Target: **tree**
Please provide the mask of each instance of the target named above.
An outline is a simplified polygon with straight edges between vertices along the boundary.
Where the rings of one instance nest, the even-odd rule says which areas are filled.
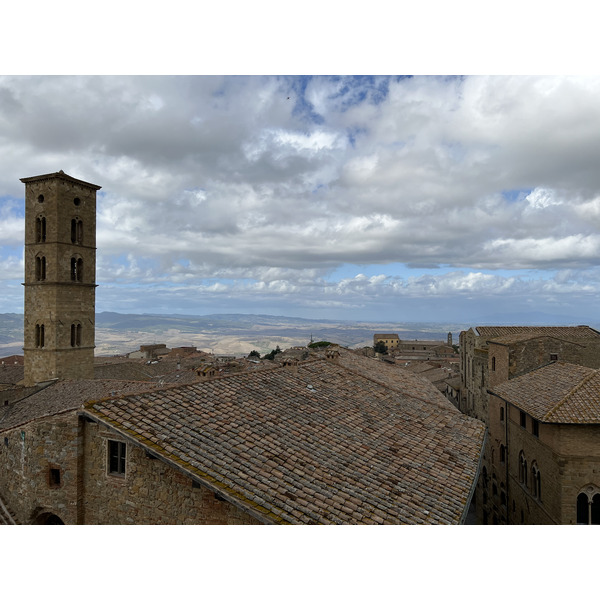
[[[277,344],[276,348],[269,353],[264,355],[263,359],[272,360],[274,360],[275,355],[282,352],[279,346]]]
[[[260,359],[260,354],[257,350],[253,350],[249,353],[248,358],[256,358]]]
[[[374,349],[376,353],[385,354],[387,354],[387,350],[384,342],[383,341],[379,341],[374,345]]]

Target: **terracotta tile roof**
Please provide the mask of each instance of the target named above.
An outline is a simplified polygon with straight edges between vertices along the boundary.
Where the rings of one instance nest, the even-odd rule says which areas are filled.
[[[576,338],[580,341],[574,341],[573,339],[569,339],[569,335],[567,334],[563,336],[558,335],[542,334],[529,332],[531,333],[514,334],[502,336],[488,340],[490,344],[499,344],[506,345],[534,339],[549,338],[559,339],[562,341],[581,346],[584,345],[580,342],[595,338]]]
[[[574,423],[589,424],[600,423],[600,371],[586,367],[562,362],[556,362],[503,383],[495,387],[493,392],[538,420],[549,423]]]
[[[9,365],[5,364],[5,365],[0,366],[0,383],[5,384],[15,384],[23,380],[24,376],[24,367],[21,365]]]
[[[399,392],[408,397],[413,397],[446,409],[456,410],[454,406],[442,395],[432,383],[425,379],[408,371],[407,368],[398,365],[386,363],[380,360],[364,357],[352,352],[341,349],[339,364],[358,374],[368,377],[379,383]]]
[[[115,428],[268,523],[459,523],[476,477],[485,428],[481,422],[462,415],[449,402],[441,403],[435,387],[395,368],[401,378],[397,380],[369,361],[369,378],[360,376],[335,361],[315,360],[295,366],[239,373],[191,385],[87,403],[83,413]],[[421,399],[419,389],[428,391]],[[412,382],[412,387],[399,382]]]
[[[145,365],[138,362],[125,360],[127,361],[117,363],[95,364],[94,371],[95,378],[103,380],[108,379],[115,380],[138,381],[149,381],[152,377],[152,373],[149,368]]]
[[[479,335],[483,337],[495,338],[515,335],[520,336],[524,335],[529,336],[551,336],[563,339],[576,340],[598,340],[600,337],[600,333],[588,326],[563,326],[565,327],[551,326],[478,326],[476,329]]]
[[[119,394],[144,391],[154,388],[158,384],[143,382],[88,380],[71,381],[65,380],[56,382],[42,389],[30,388],[24,388],[24,393],[32,394],[5,407],[0,407],[0,431],[13,428],[34,420],[80,408],[86,401],[110,396],[113,391]]]

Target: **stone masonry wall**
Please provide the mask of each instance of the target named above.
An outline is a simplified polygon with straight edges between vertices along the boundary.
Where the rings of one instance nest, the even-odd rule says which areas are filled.
[[[77,488],[78,440],[79,433],[78,422],[75,411],[68,414],[40,420],[3,432],[0,436],[0,489],[7,504],[14,512],[19,522],[23,524],[32,523],[36,517],[44,513],[56,514],[66,524],[75,524],[77,520]],[[60,475],[60,483],[56,486],[51,480],[50,469],[57,469]]]
[[[191,479],[162,461],[148,457],[143,449],[131,443],[127,443],[126,473],[124,477],[108,474],[107,462],[108,452],[108,440],[126,441],[101,424],[86,421],[84,438],[85,466],[83,477],[83,521],[88,524],[258,524],[257,520],[226,501],[220,500],[208,489],[194,485]]]

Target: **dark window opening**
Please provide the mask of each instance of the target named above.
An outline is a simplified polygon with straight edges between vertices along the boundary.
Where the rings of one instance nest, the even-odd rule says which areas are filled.
[[[79,258],[71,257],[71,280],[81,282],[83,278],[83,259]]]
[[[558,354],[550,354],[550,360],[553,361],[557,361],[558,359]]]
[[[74,204],[75,206],[79,206],[81,202],[81,200],[77,197],[75,198],[74,199]]]
[[[83,240],[83,225],[81,219],[72,219],[71,224],[71,242],[74,244],[82,244]]]
[[[504,407],[500,407],[500,421],[504,421]]]
[[[42,216],[36,219],[36,243],[42,243],[46,241],[46,218]]]
[[[59,487],[61,483],[60,470],[61,469],[55,468],[51,468],[50,471],[49,476],[50,486],[53,487]]]
[[[533,419],[532,420],[532,434],[537,437],[539,437],[539,423],[537,420]]]
[[[79,323],[75,323],[71,325],[71,347],[77,347],[81,346],[81,339],[82,325]]]
[[[126,456],[126,443],[117,441],[109,440],[108,446],[109,458],[109,473],[114,475],[125,476]]]
[[[42,281],[46,280],[46,258],[43,256],[37,256],[36,259],[36,281]]]
[[[524,411],[520,411],[520,426],[524,428],[526,428],[526,424],[527,420],[526,414]]]
[[[45,329],[43,324],[37,324],[35,330],[35,346],[39,348],[43,348],[45,344]]]
[[[531,468],[532,482],[532,491],[534,497],[541,501],[541,476],[536,462],[534,461]]]
[[[501,445],[500,448],[500,461],[501,463],[505,463],[506,455],[506,449],[504,445]]]
[[[492,371],[495,371],[496,369],[496,358],[494,357],[492,357]]]
[[[39,195],[37,199],[39,203],[43,203],[44,201],[44,197],[43,195]]]

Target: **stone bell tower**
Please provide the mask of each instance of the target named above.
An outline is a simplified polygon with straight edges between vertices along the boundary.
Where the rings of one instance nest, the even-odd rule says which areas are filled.
[[[28,386],[52,379],[94,379],[95,317],[96,219],[96,193],[101,187],[71,177],[62,171],[55,173],[20,179],[25,185],[25,258],[24,347],[24,384]]]

